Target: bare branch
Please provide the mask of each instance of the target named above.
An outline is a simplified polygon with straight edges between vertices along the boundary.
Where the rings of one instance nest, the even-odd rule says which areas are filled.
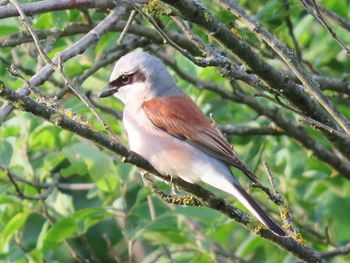
[[[342,255],[346,255],[350,253],[350,243],[347,244],[343,246],[339,247],[338,247],[332,250],[325,252],[320,253],[321,257],[321,258],[328,259],[337,256]]]
[[[220,130],[225,134],[229,136],[235,135],[238,136],[259,136],[263,135],[263,136],[267,135],[278,136],[283,135],[285,134],[283,130],[273,125],[266,126],[260,127],[255,127],[244,125],[220,125]]]
[[[319,9],[317,4],[316,4],[315,0],[311,0],[312,4],[310,6],[309,1],[303,0],[301,0],[303,4],[308,11],[319,23],[330,35],[338,44],[340,47],[344,49],[348,56],[349,54],[350,56],[350,49],[338,36],[331,28],[323,17]]]
[[[321,13],[325,16],[345,29],[350,32],[350,22],[346,20],[332,11],[317,3],[317,6]],[[309,5],[311,4],[310,0],[305,0]]]
[[[113,1],[103,0],[77,0],[72,2],[71,0],[57,0],[53,1],[49,0],[46,0],[33,3],[21,4],[20,6],[24,13],[29,16],[34,16],[32,15],[53,11],[74,9],[100,8],[113,8],[114,6]],[[18,10],[13,6],[0,6],[0,19],[11,17],[19,15]]]
[[[2,168],[5,172],[16,191],[18,197],[22,199],[35,200],[44,200],[50,195],[57,185],[58,183],[59,178],[59,174],[57,173],[54,174],[52,181],[48,184],[43,185],[30,182],[13,173],[13,172],[6,168]],[[24,182],[29,185],[30,185],[39,189],[45,188],[47,190],[46,191],[38,195],[34,196],[25,194],[20,188],[16,180]]]
[[[289,16],[290,15],[286,15],[285,20],[288,30],[290,36],[293,42],[295,51],[296,51],[296,54],[299,60],[302,61],[302,55],[300,47],[295,36],[292,22]],[[290,9],[289,0],[284,0],[284,7],[287,13],[288,13]]]
[[[39,53],[43,60],[48,64],[52,65],[52,61],[51,60],[46,54],[41,47],[40,44],[39,40],[36,34],[32,28],[29,24],[25,15],[23,11],[16,0],[10,0],[10,2],[14,5],[18,12],[20,16],[19,16],[22,23],[28,31],[33,39]]]
[[[128,30],[129,29],[136,14],[136,11],[135,10],[131,10],[131,12],[127,22],[119,37],[119,39],[117,41],[117,45],[120,45]]]

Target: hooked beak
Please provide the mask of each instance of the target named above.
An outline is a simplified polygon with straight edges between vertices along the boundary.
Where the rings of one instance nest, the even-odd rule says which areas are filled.
[[[110,85],[109,85],[103,89],[98,95],[98,98],[102,98],[111,96],[112,95],[116,92],[117,92],[119,87],[114,87]]]

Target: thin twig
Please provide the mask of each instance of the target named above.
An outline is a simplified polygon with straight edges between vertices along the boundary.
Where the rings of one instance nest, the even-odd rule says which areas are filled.
[[[203,205],[202,201],[191,195],[187,196],[180,196],[168,194],[160,190],[157,186],[153,181],[151,176],[148,172],[142,171],[141,172],[141,173],[145,181],[151,189],[153,193],[154,193],[162,200],[170,204],[182,205],[195,206],[199,207]]]
[[[95,0],[81,0],[77,1],[65,0],[54,0],[56,1],[48,0],[44,0],[30,3],[26,3],[20,4],[21,9],[23,10],[26,15],[31,16],[47,12],[54,11],[62,10],[79,9],[96,8],[107,9],[115,7],[115,1]],[[0,19],[11,17],[19,15],[18,11],[15,7],[9,6],[0,6]]]
[[[156,212],[155,208],[154,203],[151,196],[149,194],[147,197],[147,202],[149,209],[151,220],[152,221],[154,221],[156,218]],[[170,263],[174,263],[174,261],[171,254],[169,249],[168,249],[166,245],[162,245],[162,247]],[[147,182],[145,181],[148,180],[144,178],[144,176],[142,177],[144,186],[147,186]]]
[[[140,9],[132,0],[134,8],[148,20],[163,39],[165,44],[167,43],[173,47],[186,57],[188,58],[196,64],[202,67],[210,66],[214,66],[218,65],[218,60],[207,58],[202,58],[193,56],[189,51],[183,48],[173,41],[169,36],[157,23],[152,16],[149,15],[142,11],[141,7]],[[226,64],[227,60],[225,60]]]
[[[75,93],[86,106],[95,116],[98,120],[108,132],[111,137],[115,140],[117,140],[117,138],[115,134],[111,128],[104,119],[97,111],[95,107],[91,102],[86,96],[85,94],[81,92],[79,88],[75,87],[75,86],[72,81],[68,78],[64,71],[63,67],[62,58],[63,57],[59,56],[58,65],[61,75],[62,75],[66,85]]]
[[[45,200],[53,191],[57,185],[58,183],[59,178],[59,174],[57,173],[54,174],[52,181],[48,186],[49,187],[45,187],[47,190],[43,193],[40,194],[36,196],[28,195],[24,193],[23,192],[20,188],[16,181],[16,177],[9,169],[5,168],[3,168],[5,171],[10,181],[14,187],[16,191],[18,197],[22,199],[35,200]],[[34,186],[34,183],[29,183],[33,186]]]
[[[137,13],[136,10],[131,10],[130,15],[124,28],[120,34],[120,35],[117,41],[117,45],[120,45],[127,32],[131,25],[134,18]]]
[[[73,247],[69,242],[69,241],[65,239],[63,242],[67,248],[73,258],[74,259],[80,263],[86,263],[84,259],[80,255]],[[50,224],[50,225],[54,225],[56,222],[55,220],[49,213],[45,200],[42,200],[42,213],[44,217]]]
[[[35,32],[30,25],[28,19],[25,15],[23,11],[20,6],[16,0],[10,0],[11,3],[15,6],[17,10],[20,15],[20,19],[22,23],[31,35],[33,39],[38,51],[42,58],[47,64],[52,65],[52,61],[51,60],[46,54],[41,47],[39,40]]]
[[[276,185],[270,169],[266,160],[265,162],[264,160],[263,165],[264,167],[274,192],[274,196],[280,201],[280,205],[278,207],[280,211],[281,217],[284,222],[284,227],[288,229],[290,233],[292,233],[296,238],[302,242],[303,242],[303,240],[298,229],[296,229],[293,225],[291,214],[286,203],[280,194]]]
[[[266,98],[271,101],[276,102],[276,104],[294,113],[300,117],[307,123],[314,127],[318,128],[318,129],[326,131],[331,134],[335,134],[340,137],[346,140],[350,141],[350,136],[339,131],[333,128],[315,120],[305,115],[305,114],[298,110],[284,103],[277,97],[274,99],[269,96],[264,94],[265,93],[256,93],[255,96],[258,96]]]
[[[301,50],[294,33],[293,26],[292,22],[289,15],[287,15],[285,16],[285,20],[288,30],[289,34],[293,42],[295,51],[296,51],[296,54],[299,60],[302,61],[302,55]],[[284,0],[284,6],[286,13],[288,13],[290,9],[289,0]]]
[[[338,36],[331,28],[323,17],[319,9],[317,4],[316,4],[315,0],[311,0],[312,2],[313,11],[311,8],[311,5],[308,4],[308,1],[302,0],[301,0],[303,4],[308,11],[319,23],[331,36],[338,44],[340,47],[344,49],[347,55],[350,55],[350,49]]]
[[[342,255],[346,255],[350,253],[350,243],[347,244],[343,246],[339,247],[338,247],[332,250],[320,253],[321,257],[321,258],[328,259],[337,256]]]
[[[23,81],[28,89],[37,97],[41,100],[44,101],[50,101],[50,98],[47,96],[37,88],[32,86],[30,82],[25,78],[17,68],[15,64],[11,64],[9,68],[7,68],[8,73],[13,77],[19,78],[19,79]]]
[[[317,6],[321,13],[332,21],[336,23],[340,26],[342,27],[349,32],[350,32],[350,22],[345,19],[339,15],[338,15],[332,11],[317,3]],[[305,0],[309,5],[311,4],[310,1],[312,0]]]
[[[106,242],[108,250],[109,253],[114,260],[115,263],[117,263],[121,262],[121,260],[117,252],[114,248],[112,243],[110,239],[106,233],[105,233],[102,235],[104,239]]]

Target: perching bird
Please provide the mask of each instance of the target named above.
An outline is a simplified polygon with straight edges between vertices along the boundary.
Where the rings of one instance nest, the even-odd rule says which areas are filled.
[[[131,52],[119,59],[116,64],[111,75],[109,84],[98,96],[105,97],[113,95],[121,100],[125,106],[123,114],[123,123],[128,135],[130,149],[137,153],[150,162],[152,166],[162,174],[174,177],[178,177],[190,183],[203,182],[232,195],[240,201],[258,220],[274,233],[280,236],[287,235],[277,224],[273,222],[254,200],[242,187],[232,173],[230,166],[234,166],[242,170],[251,180],[255,180],[254,176],[238,157],[224,137],[210,122],[195,103],[183,91],[178,88],[162,62],[157,58],[143,52]]]

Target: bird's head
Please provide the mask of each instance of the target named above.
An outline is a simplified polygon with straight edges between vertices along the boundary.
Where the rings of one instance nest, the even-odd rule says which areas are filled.
[[[113,95],[121,100],[125,104],[135,101],[141,102],[158,97],[182,95],[182,91],[177,88],[172,78],[161,60],[144,52],[137,51],[129,53],[122,57],[117,61],[110,77],[109,85],[97,96],[101,98]]]

